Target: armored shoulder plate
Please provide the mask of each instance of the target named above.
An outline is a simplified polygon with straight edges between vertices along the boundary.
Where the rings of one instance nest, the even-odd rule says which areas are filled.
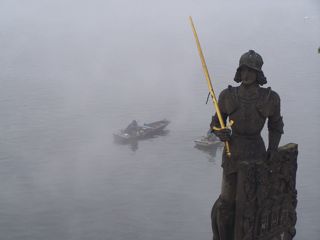
[[[256,105],[257,109],[262,116],[266,118],[272,116],[278,106],[279,106],[280,102],[280,98],[278,94],[276,92],[272,91],[270,87],[266,88],[260,88],[260,97]]]
[[[228,115],[229,115],[235,111],[238,107],[239,106],[238,102],[237,87],[233,87],[229,85],[227,89],[225,89],[220,93],[219,100],[219,107],[220,107],[222,112],[227,114]]]

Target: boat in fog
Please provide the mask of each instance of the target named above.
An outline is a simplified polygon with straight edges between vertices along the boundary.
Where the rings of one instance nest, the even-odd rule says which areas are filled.
[[[115,142],[127,143],[126,142],[134,141],[142,139],[150,138],[163,132],[165,127],[171,122],[166,119],[162,119],[164,120],[161,120],[149,123],[145,123],[142,125],[138,125],[137,121],[135,120],[134,120],[124,129],[119,130],[118,132],[113,134]]]

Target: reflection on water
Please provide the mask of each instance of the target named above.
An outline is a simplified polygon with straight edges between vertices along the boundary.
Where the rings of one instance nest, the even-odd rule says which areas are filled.
[[[133,140],[130,144],[129,142],[131,150],[134,152],[137,150],[138,150],[138,141],[137,140]]]
[[[221,143],[217,142],[219,143],[209,146],[202,146],[196,145],[193,147],[207,154],[209,163],[210,162],[215,162],[217,157],[217,153],[219,149],[220,152],[223,148],[223,143]]]

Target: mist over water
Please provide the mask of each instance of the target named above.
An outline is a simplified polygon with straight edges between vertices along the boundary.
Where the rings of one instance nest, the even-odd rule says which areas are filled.
[[[320,4],[317,0],[251,1],[142,1],[116,1],[34,0],[30,1],[2,0],[0,6],[0,240],[108,239],[113,240],[131,239],[148,240],[211,239],[210,214],[211,208],[220,191],[221,175],[221,148],[208,153],[194,148],[193,140],[206,133],[213,111],[212,103],[205,104],[208,91],[188,19],[189,14],[193,17],[217,94],[230,84],[235,86],[233,79],[240,55],[252,48],[261,54],[265,62],[263,69],[269,84],[281,97],[285,127],[281,145],[291,142],[299,143],[297,183],[298,195],[298,218],[296,239],[319,239],[319,178],[320,164],[318,160],[320,128],[318,124],[320,117],[318,105],[320,93],[320,56],[317,52],[320,42]],[[138,146],[116,145],[111,134],[135,119],[141,124],[158,120],[169,118],[168,135],[138,142]]]

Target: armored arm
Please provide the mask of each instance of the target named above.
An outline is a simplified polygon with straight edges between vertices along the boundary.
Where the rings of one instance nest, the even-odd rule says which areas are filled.
[[[210,128],[213,133],[222,141],[224,142],[230,140],[231,130],[227,128],[226,128],[219,130],[215,130],[212,128],[221,128],[221,125],[218,117],[216,113],[212,118],[210,125]],[[218,103],[222,119],[224,123],[224,125],[226,125],[226,121],[228,117],[228,115],[226,112],[226,107],[225,109],[226,101],[228,100],[227,96],[227,92],[226,90],[222,92],[221,93],[219,97]]]
[[[283,129],[284,125],[282,117],[280,111],[280,98],[278,94],[272,91],[271,101],[270,104],[271,104],[270,108],[272,109],[271,114],[268,118],[268,127],[269,135],[268,152],[277,150],[281,137],[283,133]]]
[[[210,128],[213,133],[218,132],[214,130],[213,131],[213,127],[221,128],[218,117],[217,118],[217,114],[216,113],[213,117],[212,115],[212,119],[210,124]],[[222,118],[225,124],[226,124],[226,122],[228,115],[224,113],[221,113]]]

